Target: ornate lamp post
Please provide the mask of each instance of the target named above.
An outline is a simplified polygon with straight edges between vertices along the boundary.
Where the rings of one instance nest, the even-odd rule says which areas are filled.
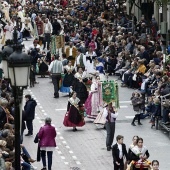
[[[22,98],[23,93],[23,89],[27,87],[28,85],[29,78],[30,64],[30,56],[26,55],[28,54],[23,54],[22,51],[15,51],[10,55],[8,59],[9,77],[11,81],[11,85],[13,90],[14,101],[15,105],[15,169],[21,170],[20,169],[20,128],[20,105]]]

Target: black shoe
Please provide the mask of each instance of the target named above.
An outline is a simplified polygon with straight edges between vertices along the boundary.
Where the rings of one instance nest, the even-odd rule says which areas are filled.
[[[109,145],[107,148],[107,151],[110,151],[111,149],[111,147]]]
[[[32,136],[34,134],[32,133],[28,133],[24,136]]]
[[[136,126],[136,124],[135,123],[131,123],[132,126]]]
[[[143,125],[143,124],[139,122],[138,125]]]
[[[54,98],[59,98],[59,96],[54,96]]]
[[[151,127],[152,128],[156,125],[154,124],[152,124]]]
[[[40,169],[43,170],[47,170],[45,166],[44,168]]]

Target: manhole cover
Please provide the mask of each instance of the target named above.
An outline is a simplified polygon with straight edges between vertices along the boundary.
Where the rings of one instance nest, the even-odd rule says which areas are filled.
[[[131,123],[132,120],[124,119],[126,120],[116,120],[116,123]]]

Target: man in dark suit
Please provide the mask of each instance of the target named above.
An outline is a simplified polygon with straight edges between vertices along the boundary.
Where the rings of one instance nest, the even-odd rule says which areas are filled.
[[[117,142],[114,146],[113,144],[112,153],[114,166],[114,170],[124,170],[124,162],[123,158],[125,155],[126,159],[127,160],[128,160],[126,146],[127,145],[123,144],[123,139],[124,137],[120,135],[119,134],[116,138]]]

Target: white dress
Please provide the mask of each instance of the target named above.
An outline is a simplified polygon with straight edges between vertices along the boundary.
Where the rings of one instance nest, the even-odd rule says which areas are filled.
[[[14,27],[11,23],[11,25],[7,24],[4,28],[6,31],[6,35],[5,36],[6,40],[10,39],[10,41],[13,37],[13,31]]]
[[[86,52],[86,59],[85,64],[85,68],[87,71],[87,73],[95,73],[95,69],[94,62],[95,57],[97,56],[95,52],[89,53],[90,52]]]

